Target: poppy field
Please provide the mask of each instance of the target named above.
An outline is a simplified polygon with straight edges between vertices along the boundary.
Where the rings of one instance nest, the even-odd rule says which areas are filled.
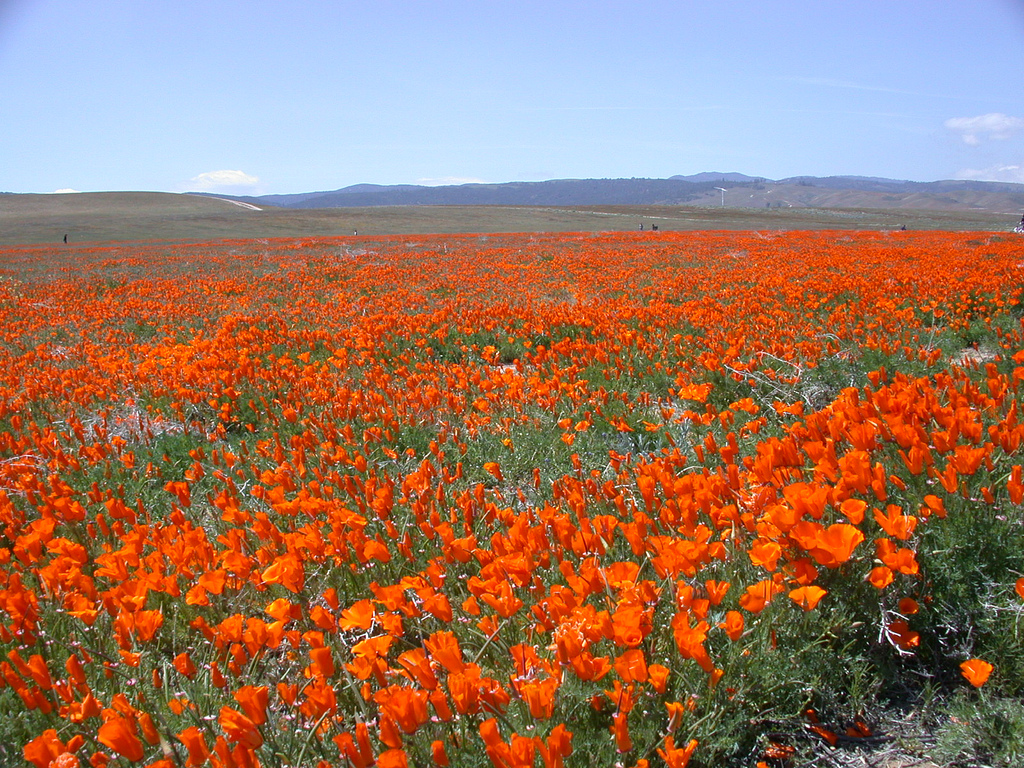
[[[883,737],[882,709],[902,702],[929,709],[940,743],[979,750],[960,760],[1008,761],[1024,717],[1024,413],[1024,246],[1002,233],[826,232],[406,236],[0,248],[0,713],[0,757],[37,768],[314,766],[321,768],[792,765],[812,751],[858,749]]]

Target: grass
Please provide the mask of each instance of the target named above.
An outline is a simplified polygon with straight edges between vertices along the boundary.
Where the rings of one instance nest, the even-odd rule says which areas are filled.
[[[147,192],[105,192],[55,195],[0,195],[0,245],[59,243],[66,233],[73,248],[85,243],[155,240],[188,241],[290,237],[345,236],[364,238],[384,235],[440,233],[569,232],[633,231],[644,222],[646,238],[657,237],[649,228],[656,223],[662,231],[727,230],[801,230],[812,229],[895,230],[905,225],[910,230],[1010,230],[1014,222],[1008,216],[970,211],[787,208],[779,209],[679,206],[581,206],[577,207],[481,206],[429,206],[319,209],[288,209],[268,207],[261,211],[251,211],[222,200],[198,196]]]

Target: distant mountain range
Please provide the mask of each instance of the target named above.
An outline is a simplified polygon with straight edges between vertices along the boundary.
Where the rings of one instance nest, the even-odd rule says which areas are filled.
[[[754,208],[806,207],[811,208],[892,208],[989,211],[995,213],[1020,213],[1024,208],[1024,184],[959,180],[916,182],[861,176],[801,177],[773,180],[736,173],[705,172],[687,176],[676,175],[665,179],[634,178],[626,179],[568,179],[537,182],[481,183],[441,186],[359,184],[332,191],[260,196],[210,195],[258,205],[297,209],[384,206],[465,205],[530,206],[612,206],[616,205],[723,206]]]

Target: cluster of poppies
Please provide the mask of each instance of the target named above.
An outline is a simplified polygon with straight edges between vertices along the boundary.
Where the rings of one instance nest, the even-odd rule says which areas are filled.
[[[1024,283],[1016,245],[998,235],[825,232],[398,237],[0,250],[0,701],[24,709],[21,754],[37,768],[116,765],[177,766],[564,766],[578,750],[627,766],[684,766],[700,752],[701,707],[728,707],[739,687],[729,674],[733,660],[773,652],[777,623],[809,620],[830,602],[870,597],[881,605],[877,642],[910,655],[921,643],[922,534],[971,503],[1018,512],[1024,493],[1018,387],[1024,375],[1024,342],[1016,316]],[[999,673],[983,659],[956,659],[971,686]]]

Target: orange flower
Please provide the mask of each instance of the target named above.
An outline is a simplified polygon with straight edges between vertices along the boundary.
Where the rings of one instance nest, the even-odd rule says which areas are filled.
[[[342,611],[341,616],[338,622],[339,627],[345,630],[366,630],[370,628],[374,622],[375,610],[372,600],[366,599],[359,601]]]
[[[835,523],[817,534],[815,547],[809,550],[809,554],[820,564],[830,568],[836,568],[850,559],[855,548],[864,541],[864,535],[858,528],[852,525],[843,523]]]
[[[960,666],[962,674],[967,681],[974,687],[979,688],[985,684],[994,668],[992,664],[980,659],[974,658],[961,663]]]
[[[335,669],[332,652],[330,647],[318,647],[310,649],[309,654],[311,662],[311,669],[314,674],[323,677],[330,677],[334,675]]]
[[[409,764],[407,754],[403,749],[397,748],[393,748],[383,752],[378,756],[376,764],[377,768],[408,768]]]
[[[686,768],[694,751],[696,750],[698,743],[696,739],[691,739],[685,747],[677,748],[672,736],[665,736],[664,747],[657,750],[659,755],[665,761],[667,768]]]
[[[910,629],[906,621],[899,619],[890,623],[887,628],[887,633],[890,641],[900,648],[905,650],[909,650],[918,646],[920,641],[920,637],[919,633]]]
[[[748,555],[753,565],[763,567],[770,572],[776,569],[778,560],[782,555],[782,550],[779,544],[776,542],[763,539],[758,539],[750,548]]]
[[[65,752],[65,745],[57,736],[56,729],[47,729],[39,736],[33,739],[24,746],[23,751],[24,758],[38,768],[46,768],[61,755]]]
[[[687,708],[683,703],[676,701],[666,702],[665,705],[668,716],[667,730],[671,733],[676,731],[681,723]]]
[[[160,740],[160,735],[152,718],[147,712],[138,712],[137,717],[139,727],[146,742],[151,746],[158,744]]]
[[[868,577],[871,584],[880,590],[891,584],[894,580],[894,576],[893,572],[890,568],[883,566],[879,566],[872,569]]]
[[[648,668],[643,650],[638,649],[632,649],[624,653],[615,660],[614,665],[616,671],[624,683],[637,682],[641,683],[646,681],[648,677]]]
[[[299,593],[304,586],[305,576],[303,565],[301,560],[297,554],[290,552],[279,557],[268,567],[262,572],[262,578],[265,583],[282,585],[293,593]]]
[[[569,655],[568,659],[580,680],[589,681],[599,681],[612,670],[612,666],[607,656],[595,657],[587,650]]]
[[[752,613],[760,613],[765,607],[783,588],[768,578],[748,587],[746,593],[740,597],[739,603],[742,608]]]
[[[549,719],[553,714],[555,699],[555,694],[559,687],[558,679],[551,677],[547,677],[539,680],[531,680],[523,682],[518,685],[523,701],[527,703],[532,719]]]
[[[449,760],[443,741],[436,740],[431,743],[431,759],[433,764],[442,768],[446,768],[450,765]]]
[[[632,748],[632,741],[629,733],[629,729],[627,719],[629,715],[625,712],[618,712],[613,715],[613,723],[609,730],[614,736],[617,750],[621,753],[629,752]]]
[[[680,654],[685,658],[696,660],[705,672],[711,672],[714,666],[704,644],[709,626],[706,621],[699,621],[693,626],[690,622],[690,613],[680,612],[674,616],[672,622],[673,634]]]
[[[266,714],[269,698],[269,691],[267,686],[257,686],[247,685],[238,689],[234,694],[234,698],[242,707],[248,717],[257,725],[263,725],[266,721]]]
[[[525,603],[514,594],[508,581],[502,580],[493,586],[492,591],[479,595],[483,601],[496,610],[502,618],[511,618]]]
[[[618,646],[636,647],[643,641],[645,634],[644,630],[645,626],[649,629],[649,623],[644,612],[638,608],[630,606],[622,606],[614,614],[612,627],[613,639]]]
[[[193,678],[198,671],[190,656],[187,652],[183,652],[174,657],[173,663],[178,672],[189,679]]]
[[[919,611],[919,604],[913,598],[905,597],[900,599],[898,606],[899,612],[907,616],[917,614]]]
[[[144,752],[143,745],[136,734],[137,728],[134,722],[121,714],[115,713],[101,725],[97,734],[97,739],[103,744],[131,761],[138,761],[142,759]]]
[[[51,690],[53,685],[45,659],[40,654],[34,654],[28,661],[26,666],[28,673],[37,686],[43,690]]]
[[[218,721],[230,741],[238,743],[251,749],[255,749],[261,746],[263,742],[262,736],[256,724],[247,716],[228,706],[223,706],[219,711]]]
[[[428,637],[424,642],[424,646],[434,660],[443,666],[450,672],[457,673],[462,671],[466,665],[462,658],[462,653],[457,639],[452,632],[437,632]]]
[[[705,587],[707,591],[708,598],[712,605],[716,606],[720,605],[726,594],[730,588],[730,583],[725,581],[706,580]]]
[[[559,724],[552,730],[544,741],[539,744],[539,749],[545,768],[564,768],[564,758],[572,754],[573,750],[571,742],[573,734],[563,724]]]
[[[402,654],[398,658],[398,662],[406,671],[409,677],[414,680],[423,688],[433,692],[438,686],[438,681],[425,652],[423,648],[415,648]]]
[[[664,694],[667,689],[667,682],[670,672],[668,668],[659,664],[651,664],[648,668],[648,673],[651,684],[657,693]]]
[[[740,638],[744,630],[744,620],[743,615],[738,611],[732,610],[727,612],[725,621],[720,626],[725,629],[727,635],[731,641],[735,642]]]
[[[885,531],[888,535],[900,540],[907,540],[915,529],[918,522],[916,517],[905,515],[899,506],[888,504],[885,515],[879,509],[874,509],[874,519]]]
[[[789,592],[789,597],[806,612],[813,610],[824,596],[827,594],[827,590],[817,586],[812,585],[797,588]]]
[[[926,505],[923,509],[927,509],[929,513],[934,513],[941,519],[945,518],[947,513],[946,512],[943,498],[930,494],[923,497]]]
[[[859,499],[849,498],[840,503],[840,511],[849,521],[852,525],[858,525],[864,520],[864,513],[867,506],[866,502]]]
[[[375,763],[367,726],[362,722],[357,722],[355,732],[355,738],[349,733],[342,733],[332,739],[342,753],[344,759],[355,768],[368,768]]]
[[[428,720],[427,704],[429,699],[428,692],[404,687],[392,686],[376,694],[375,700],[382,702],[382,710],[394,719],[405,734],[412,734]]]

